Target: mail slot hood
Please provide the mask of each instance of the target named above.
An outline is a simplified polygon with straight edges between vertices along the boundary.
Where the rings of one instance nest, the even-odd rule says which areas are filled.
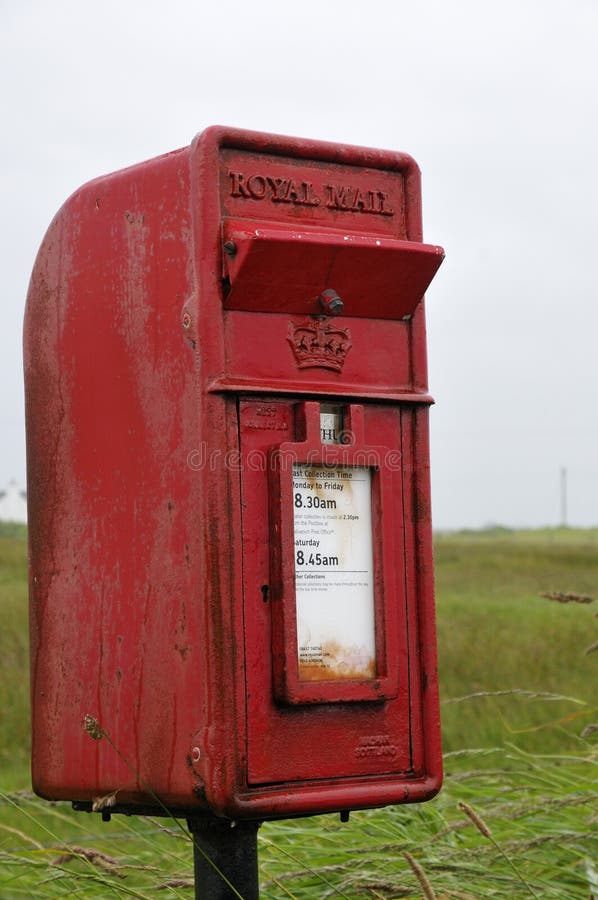
[[[369,234],[336,232],[304,228],[300,230],[268,223],[228,220],[223,225],[224,260],[223,264],[224,308],[235,310],[307,314],[318,312],[318,297],[325,289],[334,289],[344,301],[344,314],[348,316],[390,319],[401,319],[412,315],[444,258],[444,250],[439,246]]]

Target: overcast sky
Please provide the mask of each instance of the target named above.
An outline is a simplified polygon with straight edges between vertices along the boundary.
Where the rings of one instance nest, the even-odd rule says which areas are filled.
[[[25,482],[21,341],[23,308],[31,268],[46,227],[67,196],[86,180],[185,145],[209,124],[220,124],[410,152],[422,168],[425,240],[445,246],[447,257],[427,295],[432,422],[434,520],[439,529],[498,523],[513,526],[557,524],[560,518],[559,472],[567,468],[569,524],[598,525],[598,417],[596,412],[598,305],[596,254],[598,194],[598,2],[594,0],[435,0],[416,3],[399,0],[255,0],[251,2],[196,0],[103,0],[102,4],[75,0],[0,0],[2,245],[1,409],[0,489],[13,477]]]

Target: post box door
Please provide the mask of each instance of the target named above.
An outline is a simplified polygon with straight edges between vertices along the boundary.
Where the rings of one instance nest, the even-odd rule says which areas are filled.
[[[380,404],[343,404],[342,415],[360,424],[361,440],[351,446],[332,448],[313,436],[314,417],[326,416],[326,404],[258,397],[240,400],[238,410],[241,456],[244,610],[247,712],[247,777],[250,785],[417,772],[422,765],[421,752],[411,743],[412,711],[419,706],[418,684],[409,684],[409,660],[416,652],[409,627],[409,603],[405,561],[401,408]],[[334,659],[336,626],[339,645],[351,643],[352,661]],[[319,474],[329,479],[320,492],[309,490],[309,480]],[[338,549],[341,532],[353,542],[347,554]],[[342,479],[358,479],[349,496]],[[312,420],[312,435],[306,434],[306,407]],[[285,541],[284,529],[290,530],[291,541]]]

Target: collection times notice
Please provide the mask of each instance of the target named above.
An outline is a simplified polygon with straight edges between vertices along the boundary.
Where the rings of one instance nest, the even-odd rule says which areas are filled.
[[[294,464],[293,472],[294,539],[298,645],[299,679],[306,681],[372,677],[376,676],[371,503],[371,470],[363,467]]]

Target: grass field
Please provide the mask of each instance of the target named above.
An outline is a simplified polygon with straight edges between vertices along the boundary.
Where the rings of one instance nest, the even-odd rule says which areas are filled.
[[[560,603],[541,598],[542,591],[598,595],[598,531],[552,530],[513,533],[497,529],[485,532],[438,535],[436,543],[439,657],[442,689],[446,782],[439,798],[425,805],[354,813],[346,825],[333,816],[263,825],[260,834],[260,876],[263,898],[429,898],[463,900],[480,897],[598,898],[598,731],[589,733],[598,720],[598,652],[584,653],[598,638],[598,604]],[[49,804],[32,797],[28,787],[28,716],[25,536],[22,528],[0,533],[0,900],[29,897],[192,897],[192,849],[186,835],[173,820],[115,818],[104,824],[95,816],[72,812],[67,804]]]
[[[563,529],[511,533],[503,530],[438,536],[436,542],[436,566],[440,679],[443,699],[444,750],[476,746],[491,746],[513,740],[527,751],[546,752],[578,751],[579,747],[577,736],[585,724],[598,718],[598,653],[585,655],[584,650],[598,639],[598,604],[559,603],[540,598],[539,593],[557,591],[598,597],[598,530],[579,531]],[[477,692],[497,692],[506,690],[522,690],[576,698],[577,704],[568,700],[547,702],[522,696],[482,697],[461,704],[448,701]]]

